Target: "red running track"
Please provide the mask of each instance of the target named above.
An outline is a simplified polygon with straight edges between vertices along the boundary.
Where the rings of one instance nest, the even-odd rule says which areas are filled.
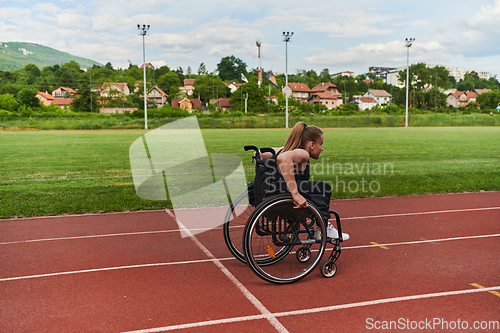
[[[318,269],[301,281],[287,285],[270,284],[258,278],[247,266],[232,258],[225,246],[220,228],[182,239],[171,211],[161,211],[3,220],[0,224],[0,331],[6,332],[156,332],[176,330],[186,332],[301,332],[308,330],[319,332],[359,332],[390,328],[396,331],[415,329],[425,331],[483,331],[500,332],[500,192],[473,193],[332,201],[331,207],[341,214],[343,230],[352,236],[343,246],[336,275],[329,279],[323,278]]]

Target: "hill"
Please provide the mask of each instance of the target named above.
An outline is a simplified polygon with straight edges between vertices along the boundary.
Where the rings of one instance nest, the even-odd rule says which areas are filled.
[[[80,64],[81,68],[87,68],[95,64],[98,65],[103,65],[99,63],[85,58],[74,56],[68,53],[60,51],[44,46],[32,43],[20,42],[0,42],[0,70],[16,70],[24,68],[28,64],[35,64],[41,69],[47,66],[52,66],[57,64],[61,65],[70,61],[73,60]]]

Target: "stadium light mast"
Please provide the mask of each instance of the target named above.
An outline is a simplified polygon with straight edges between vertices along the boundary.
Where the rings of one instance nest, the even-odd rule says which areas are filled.
[[[256,41],[256,45],[258,49],[258,63],[259,61],[258,68],[258,85],[260,88],[261,84],[261,61],[260,52],[260,48],[262,44],[258,38]]]
[[[405,123],[405,127],[408,127],[408,103],[409,83],[409,49],[412,45],[412,44],[415,40],[415,38],[406,38],[407,58],[407,69],[406,88],[406,106],[405,110],[406,112]]]
[[[286,128],[288,128],[288,81],[288,72],[287,67],[288,63],[287,50],[287,45],[293,35],[293,32],[283,32],[283,39],[285,43],[286,47],[286,60],[285,75],[286,79],[285,86],[286,108]]]
[[[144,86],[144,102],[145,122],[145,129],[148,129],[147,118],[147,98],[146,77],[146,73],[145,52],[145,37],[151,25],[147,25],[143,24],[142,27],[138,23],[137,27],[139,31],[139,36],[140,34],[143,38],[143,66]]]

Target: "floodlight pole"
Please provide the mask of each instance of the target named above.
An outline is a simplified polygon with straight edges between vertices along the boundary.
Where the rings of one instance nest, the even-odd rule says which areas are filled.
[[[151,25],[147,25],[143,24],[142,27],[138,23],[137,27],[139,31],[139,36],[140,34],[143,38],[143,66],[144,86],[144,102],[145,122],[145,129],[148,129],[147,116],[147,98],[146,77],[146,73],[145,52],[145,37]]]
[[[287,57],[287,45],[293,35],[293,32],[283,32],[283,39],[285,43],[286,47],[286,60],[285,75],[286,79],[285,86],[286,109],[286,123],[285,128],[288,128],[288,81],[288,73],[287,66],[288,62]]]
[[[411,47],[412,43],[415,39],[416,38],[406,38],[407,58],[407,69],[406,88],[406,106],[405,110],[406,112],[405,123],[405,127],[408,127],[408,103],[409,83],[409,48]]]

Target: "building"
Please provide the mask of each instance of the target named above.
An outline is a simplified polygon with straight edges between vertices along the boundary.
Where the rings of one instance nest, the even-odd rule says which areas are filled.
[[[43,105],[47,106],[52,105],[56,105],[62,108],[70,106],[72,101],[73,101],[73,98],[59,98],[55,97],[47,92],[39,92],[36,94],[36,98],[38,98]]]
[[[156,69],[155,68],[151,63],[147,63],[145,64],[146,68]],[[139,69],[143,69],[144,68],[144,64],[140,66]]]
[[[462,91],[456,91],[456,92],[448,94],[447,99],[446,97],[447,103],[447,104],[452,106],[456,108],[459,107],[466,107],[471,102],[476,102],[477,94],[477,93],[469,91],[466,92]]]
[[[52,91],[52,96],[58,98],[68,98],[76,93],[76,92],[74,89],[66,87],[60,87]]]
[[[314,92],[308,100],[308,104],[313,105],[318,104],[318,103],[325,106],[329,109],[337,108],[339,105],[343,104],[343,100],[335,95],[325,92]]]
[[[369,67],[369,71],[370,73],[374,73],[377,77],[381,78],[386,81],[387,75],[390,71],[391,72],[395,71],[397,68],[391,67]]]
[[[230,105],[230,98],[220,98],[218,101],[219,110],[217,111],[228,111],[231,109],[232,105],[231,103]]]
[[[284,87],[282,90],[283,94],[286,96],[294,97],[295,98],[302,102],[307,102],[307,101],[311,92],[311,90],[306,84],[302,83],[288,83],[288,87]]]
[[[130,94],[130,90],[127,84],[125,83],[114,83],[110,82],[112,83],[104,83],[101,88],[100,95],[102,97],[119,97],[126,96]]]
[[[358,105],[359,109],[362,111],[371,109],[373,107],[378,104],[376,100],[375,99],[371,97],[359,96],[355,96],[355,98],[353,101],[346,103],[349,104],[353,104]]]
[[[266,100],[270,103],[273,103],[277,105],[279,104],[278,101],[277,97],[275,96],[265,96]]]
[[[234,82],[230,83],[225,83],[226,87],[228,87],[229,88],[231,93],[233,93],[243,84],[241,83],[237,83]]]
[[[369,89],[363,96],[366,97],[370,97],[376,100],[378,104],[382,105],[383,106],[389,104],[392,99],[392,95],[387,92],[384,90]]]
[[[184,98],[182,99],[173,99],[172,102],[172,107],[183,109],[187,111],[191,111],[195,109],[201,110],[201,100],[197,99],[190,99]]]
[[[164,91],[157,86],[155,86],[148,91],[147,96],[148,100],[153,100],[156,104],[159,107],[163,107],[164,105],[168,105],[168,104],[167,100],[168,96]]]
[[[341,71],[343,72],[339,72],[331,75],[332,80],[333,79],[338,76],[345,76],[354,77],[354,72],[348,71]]]
[[[473,71],[477,73],[479,78],[487,80],[492,77],[492,72],[478,71],[462,68],[454,66],[440,65],[430,64],[426,64],[426,67],[431,68],[438,66],[445,67],[449,71],[449,75],[454,77],[457,82],[464,79],[465,74]],[[400,87],[405,87],[403,82],[398,81],[397,77],[399,72],[406,69],[406,66],[401,66],[396,69],[389,71],[385,74],[386,78],[384,81],[385,83]]]
[[[194,84],[196,80],[197,79],[184,79],[183,83],[184,85],[183,87],[179,87],[179,89],[180,91],[185,93],[189,96],[192,96],[194,91]]]
[[[336,85],[330,82],[325,82],[327,83],[321,83],[312,88],[311,91],[313,93],[317,92],[328,93],[334,95],[338,98],[342,98],[342,93],[341,95],[340,91]]]

